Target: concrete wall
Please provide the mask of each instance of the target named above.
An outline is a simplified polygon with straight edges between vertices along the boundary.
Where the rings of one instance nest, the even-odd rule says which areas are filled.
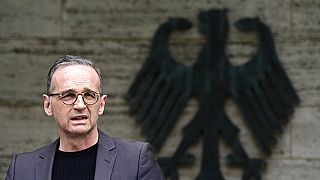
[[[196,16],[199,11],[211,8],[228,8],[231,24],[240,17],[257,16],[270,26],[274,34],[277,51],[281,61],[302,101],[296,109],[277,146],[274,147],[272,156],[268,158],[268,167],[262,178],[271,180],[278,179],[284,180],[317,179],[320,175],[320,139],[320,70],[320,1],[314,0],[218,0],[213,2],[205,0],[194,1],[190,0],[126,0],[93,0],[1,0],[0,11],[0,171],[0,179],[4,179],[7,167],[13,154],[31,150],[51,142],[57,138],[54,120],[46,117],[42,109],[42,94],[45,90],[46,82],[46,74],[50,66],[57,57],[66,54],[78,54],[95,60],[103,70],[104,88],[109,96],[106,112],[100,119],[100,128],[110,135],[131,139],[144,140],[139,131],[139,126],[128,114],[128,107],[123,97],[134,77],[139,70],[149,51],[150,40],[156,28],[169,17],[180,16],[188,18],[197,24]],[[175,35],[170,42],[173,55],[182,63],[192,64],[200,51],[204,41],[195,28],[193,30]],[[256,42],[252,35],[238,32],[232,26],[228,43],[228,54],[233,64],[244,63],[255,51]],[[197,101],[191,100],[176,128],[170,137],[160,155],[170,155],[175,149],[176,145],[181,139],[181,129],[194,114],[197,108]],[[225,107],[232,120],[241,127],[241,138],[250,156],[260,156],[250,134],[244,125],[238,110],[230,99]],[[201,141],[189,150],[199,157],[194,167],[181,169],[181,179],[194,179],[199,168],[201,153]],[[240,179],[240,171],[236,169],[226,168],[222,160],[223,171],[227,179]],[[221,160],[230,150],[221,143]]]

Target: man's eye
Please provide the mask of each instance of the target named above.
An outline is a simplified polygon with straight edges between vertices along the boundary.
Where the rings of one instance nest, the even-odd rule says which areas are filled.
[[[96,97],[95,93],[90,92],[86,92],[85,94],[84,92],[84,97],[87,99],[94,99]]]
[[[65,93],[67,94],[63,94],[62,97],[62,98],[67,100],[68,99],[72,99],[76,97],[77,96],[73,93]]]

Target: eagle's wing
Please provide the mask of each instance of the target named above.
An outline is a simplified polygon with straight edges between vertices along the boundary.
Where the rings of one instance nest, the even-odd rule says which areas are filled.
[[[174,126],[178,116],[187,102],[191,93],[191,73],[190,68],[182,64],[176,62],[170,54],[167,42],[171,33],[178,30],[180,31],[189,29],[192,25],[188,20],[181,18],[173,18],[160,25],[154,36],[150,54],[136,78],[128,90],[126,98],[130,106],[130,112],[135,114],[137,120],[143,124],[142,132],[146,134],[148,140],[154,148],[155,150],[159,150]]]
[[[272,36],[270,29],[257,18],[245,18],[236,22],[236,26],[240,31],[255,32],[258,34],[260,45],[256,55],[248,62],[240,66],[235,66],[230,69],[230,91],[240,109],[243,114],[245,119],[258,143],[260,149],[266,154],[270,154],[271,150],[270,145],[275,144],[277,141],[275,135],[282,132],[282,126],[287,123],[289,115],[293,112],[293,106],[299,102],[299,98],[294,89],[279,60],[276,53]]]

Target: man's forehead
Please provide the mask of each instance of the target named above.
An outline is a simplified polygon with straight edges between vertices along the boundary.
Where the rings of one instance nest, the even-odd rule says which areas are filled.
[[[55,88],[62,86],[63,88],[77,86],[79,85],[84,86],[91,88],[87,86],[100,86],[100,81],[99,77],[97,73],[92,67],[85,65],[69,65],[67,66],[59,67],[54,73],[52,77],[52,86],[56,86]]]

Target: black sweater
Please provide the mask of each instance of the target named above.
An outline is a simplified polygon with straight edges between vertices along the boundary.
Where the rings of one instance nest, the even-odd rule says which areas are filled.
[[[95,144],[95,145],[91,147],[81,151],[75,152],[64,152],[57,149],[55,155],[52,172],[52,180],[94,180],[95,168],[98,144]],[[58,146],[56,147],[59,147],[59,143]]]

